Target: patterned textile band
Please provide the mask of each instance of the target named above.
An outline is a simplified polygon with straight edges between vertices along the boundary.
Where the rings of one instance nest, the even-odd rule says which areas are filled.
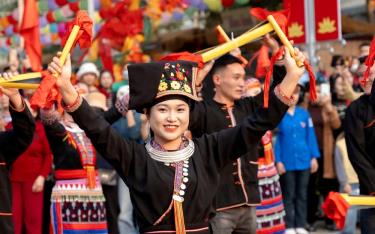
[[[274,162],[274,156],[272,148],[272,134],[269,130],[262,138],[262,143],[264,150],[264,157],[260,157],[258,161],[259,162],[258,171],[257,175],[259,180],[259,190],[261,198],[261,204],[256,207],[257,223],[257,234],[273,234],[284,233],[285,229],[285,225],[284,218],[285,214],[283,202],[281,189],[279,181],[279,175]]]
[[[256,233],[259,234],[283,233],[285,230],[285,225],[284,218],[285,214],[284,207],[282,199],[281,188],[279,182],[279,176],[273,162],[267,165],[259,164],[258,174],[259,182],[259,187],[261,198],[261,205],[256,207],[257,223],[257,229]]]
[[[80,169],[76,170],[56,170],[55,173],[55,178],[58,180],[64,180],[85,178],[87,177],[87,173],[86,170]],[[97,177],[98,173],[96,170],[96,175]]]
[[[61,180],[57,180],[52,192],[51,201],[51,217],[52,233],[57,234],[66,234],[73,233],[77,234],[84,233],[107,234],[107,225],[105,204],[105,200],[98,177],[96,177],[96,185],[94,189],[88,189],[86,178],[82,179]]]

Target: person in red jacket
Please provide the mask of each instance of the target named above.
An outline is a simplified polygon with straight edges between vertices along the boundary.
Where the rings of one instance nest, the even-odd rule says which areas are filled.
[[[36,120],[36,127],[32,143],[31,143],[27,149],[12,165],[10,177],[12,188],[12,206],[13,212],[14,234],[41,234],[42,232],[43,192],[45,179],[51,171],[52,163],[52,154],[50,150],[49,144],[45,134],[44,128],[36,112],[31,109],[31,113]]]

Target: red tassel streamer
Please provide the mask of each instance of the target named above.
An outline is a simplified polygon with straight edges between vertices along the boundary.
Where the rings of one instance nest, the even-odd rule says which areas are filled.
[[[269,100],[269,92],[271,77],[273,73],[273,68],[276,61],[279,57],[283,55],[284,51],[284,47],[280,47],[279,49],[271,58],[270,66],[266,74],[264,85],[264,108],[268,108]]]
[[[273,67],[278,57],[279,58],[283,53],[283,47],[282,47],[272,56],[270,66],[265,78],[264,89],[264,107],[268,109],[269,96],[269,92],[270,82],[273,71]],[[315,101],[316,101],[317,97],[316,90],[316,80],[314,72],[311,66],[307,60],[305,60],[304,63],[305,68],[307,71],[309,75],[310,91],[309,89],[310,95],[310,100]]]
[[[311,66],[306,59],[304,62],[305,69],[308,71],[309,76],[310,90],[309,89],[310,95],[310,100],[312,101],[316,101],[317,97],[316,90],[316,80],[314,72]]]
[[[374,36],[370,46],[370,50],[369,55],[368,55],[366,60],[365,63],[367,67],[367,68],[363,76],[363,80],[361,81],[363,85],[366,85],[366,82],[369,76],[371,67],[373,66],[375,58],[375,36]]]

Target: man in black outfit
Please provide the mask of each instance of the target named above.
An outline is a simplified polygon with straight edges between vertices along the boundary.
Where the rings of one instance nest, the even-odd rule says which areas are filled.
[[[375,152],[374,148],[375,142],[375,85],[374,81],[375,75],[375,64],[370,68],[370,73],[364,88],[365,94],[350,104],[346,111],[344,126],[346,142],[349,158],[358,176],[360,185],[360,193],[363,195],[375,195]],[[361,233],[375,233],[375,208],[367,209],[361,211],[360,219],[361,229]]]
[[[256,109],[263,106],[263,92],[255,97],[250,97],[241,99],[245,83],[245,71],[241,60],[229,54],[227,54],[216,60],[210,72],[211,77],[208,77],[204,86],[207,92],[207,82],[213,82],[214,89],[213,96],[209,94],[204,96],[204,101],[196,103],[191,110],[190,123],[190,130],[194,137],[199,137],[205,133],[209,134],[224,129],[234,127],[248,116],[255,112]],[[256,230],[256,205],[260,204],[260,198],[257,175],[258,167],[258,153],[256,147],[249,147],[248,153],[239,158],[231,164],[223,168],[220,175],[220,183],[218,191],[216,195],[216,216],[211,219],[210,223],[213,233],[219,234],[238,233],[255,234]],[[280,66],[275,66],[273,87],[280,82],[285,75],[285,68]],[[271,90],[270,94],[270,103],[276,103],[273,99],[276,97]]]

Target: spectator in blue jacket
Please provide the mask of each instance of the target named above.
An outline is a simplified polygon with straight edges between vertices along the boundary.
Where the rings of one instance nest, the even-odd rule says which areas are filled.
[[[275,149],[275,155],[278,171],[281,176],[280,180],[286,214],[286,234],[302,234],[309,233],[305,230],[307,210],[307,192],[310,173],[316,172],[318,168],[318,164],[316,158],[320,157],[317,141],[312,120],[308,112],[304,109],[294,105],[287,112],[278,127],[279,132],[276,140]],[[297,87],[293,95],[293,100],[298,100],[300,87]]]

